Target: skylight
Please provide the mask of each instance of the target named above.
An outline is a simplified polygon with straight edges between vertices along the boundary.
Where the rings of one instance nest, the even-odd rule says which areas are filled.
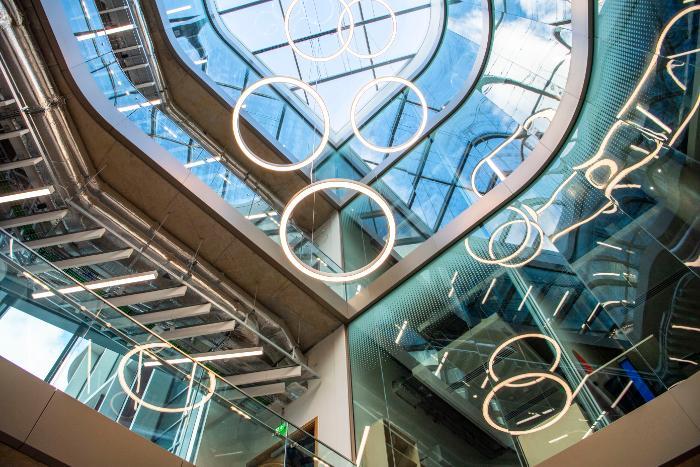
[[[323,98],[330,113],[332,131],[336,134],[349,133],[350,110],[353,98],[363,85],[376,78],[386,76],[412,77],[427,63],[440,36],[440,27],[444,14],[444,3],[439,0],[373,0],[345,1],[352,13],[353,28],[341,2],[333,0],[216,0],[216,6],[223,23],[231,34],[250,54],[261,69],[263,75],[283,75],[300,79],[312,85]],[[364,94],[358,113],[360,119],[370,113],[382,103],[387,93],[403,88],[395,83],[383,83]],[[290,46],[285,27],[285,16],[289,11],[288,30],[297,52]],[[352,34],[347,49],[330,60],[349,38],[351,28]],[[294,90],[304,103],[306,98],[299,91]],[[318,113],[318,106],[310,105],[314,111]]]

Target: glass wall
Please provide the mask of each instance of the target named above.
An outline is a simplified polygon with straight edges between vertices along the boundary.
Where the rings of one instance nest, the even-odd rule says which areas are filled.
[[[609,0],[596,4],[593,73],[582,111],[574,130],[555,161],[529,189],[387,295],[349,326],[355,429],[358,448],[363,441],[368,466],[378,454],[391,465],[534,465],[599,430],[696,372],[700,361],[700,322],[697,311],[700,248],[698,243],[697,112],[700,102],[696,70],[700,7],[693,2]],[[486,183],[478,188],[483,193],[492,187]]]
[[[398,232],[394,253],[397,259],[402,258],[467,209],[486,192],[500,183],[526,159],[539,142],[559,106],[567,80],[571,55],[571,14],[569,2],[532,2],[531,8],[524,8],[517,2],[495,2],[492,41],[486,66],[472,93],[447,119],[414,148],[403,154],[389,167],[371,173],[367,180],[392,206]],[[345,235],[345,268],[370,262],[386,238],[386,220],[375,204],[363,197],[357,197],[342,209],[342,220],[345,230],[355,235]]]
[[[90,291],[66,273],[54,268],[42,257],[0,228],[0,357],[5,358],[123,426],[180,457],[201,466],[258,466],[274,464],[351,466],[351,462],[316,440],[314,435],[292,425],[267,408],[264,404],[228,383],[202,363],[198,363],[95,293]],[[39,276],[30,272],[39,268],[44,272]]]

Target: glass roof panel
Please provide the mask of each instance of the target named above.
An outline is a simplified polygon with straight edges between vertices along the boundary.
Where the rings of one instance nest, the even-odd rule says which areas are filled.
[[[440,38],[440,28],[431,27],[431,21],[443,21],[445,3],[440,0],[370,0],[346,1],[352,13],[354,30],[347,49],[332,60],[314,61],[294,52],[285,34],[285,16],[293,0],[214,0],[217,10],[227,29],[246,50],[263,75],[283,75],[300,79],[315,86],[326,103],[330,113],[332,132],[338,133],[349,124],[351,103],[360,88],[369,81],[380,76],[401,76],[409,79],[425,65],[410,63],[422,48],[434,48]],[[339,50],[350,35],[350,18],[339,1],[298,0],[289,14],[289,33],[299,51],[312,57],[327,57]],[[358,114],[358,121],[375,110],[381,99],[372,99],[388,84],[382,84],[367,91],[364,102],[370,102]],[[421,56],[430,58],[430,53]]]

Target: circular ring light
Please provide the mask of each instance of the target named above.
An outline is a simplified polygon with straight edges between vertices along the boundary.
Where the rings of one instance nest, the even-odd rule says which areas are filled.
[[[295,194],[285,208],[280,221],[280,239],[282,248],[289,261],[301,272],[316,279],[327,282],[350,282],[369,275],[381,266],[391,254],[396,238],[396,224],[390,207],[378,192],[366,185],[352,180],[336,179],[329,179],[312,183]],[[303,263],[293,254],[287,241],[287,228],[292,213],[298,204],[307,197],[317,192],[327,189],[336,189],[338,188],[354,190],[366,195],[378,204],[387,218],[388,234],[386,243],[378,256],[371,262],[362,268],[353,271],[340,273],[328,273],[317,270]]]
[[[618,171],[618,166],[616,162],[610,159],[601,159],[589,167],[585,172],[585,178],[595,187],[599,189],[604,189],[608,183]],[[608,170],[605,180],[597,181],[595,179],[595,173],[593,173],[599,169]]]
[[[385,53],[391,46],[396,38],[397,30],[398,29],[396,15],[390,6],[383,0],[373,0],[380,4],[388,11],[390,18],[392,27],[390,37],[387,43],[383,48],[376,52],[368,54],[363,54],[356,52],[350,47],[348,46],[347,51],[351,54],[361,59],[373,59]],[[360,2],[362,0],[351,0],[343,10],[339,19],[338,30],[342,31],[341,24],[346,11],[350,12],[350,8],[355,4]]]
[[[488,373],[493,380],[497,382],[499,379],[494,370],[495,359],[500,352],[508,345],[518,340],[528,338],[540,338],[549,342],[554,349],[555,353],[555,359],[549,370],[551,372],[555,371],[559,364],[561,359],[561,349],[558,343],[551,337],[538,333],[530,333],[515,336],[505,341],[496,348],[491,355],[488,362]],[[540,382],[544,380],[544,377],[540,377],[532,381],[521,383],[511,383],[506,386],[510,387],[526,387]]]
[[[508,378],[497,384],[485,397],[482,407],[482,413],[486,422],[495,429],[513,435],[524,435],[540,431],[553,425],[559,421],[566,413],[572,404],[573,396],[571,389],[565,380],[554,374],[534,372],[536,373],[526,373]],[[565,392],[566,396],[566,401],[563,408],[557,415],[552,417],[546,422],[533,428],[526,430],[510,430],[496,423],[491,417],[489,413],[489,406],[492,399],[499,390],[505,387],[513,387],[513,383],[522,379],[528,379],[531,378],[538,378],[551,380],[561,385]]]
[[[354,19],[350,10],[344,0],[338,0],[342,7],[337,30],[337,34],[341,41],[341,46],[337,51],[330,55],[322,57],[317,57],[304,53],[297,47],[292,38],[289,27],[290,19],[292,11],[300,0],[293,0],[285,12],[284,21],[284,31],[289,45],[296,54],[307,60],[317,62],[324,62],[332,60],[336,58],[346,50],[348,49],[354,32]],[[342,29],[342,19],[345,15],[346,10],[348,14],[350,21],[348,29],[349,33],[347,40],[343,40]]]
[[[391,153],[403,151],[413,145],[421,136],[427,125],[428,117],[428,106],[424,96],[417,86],[406,79],[394,76],[382,77],[372,80],[363,86],[358,92],[353,100],[351,108],[351,123],[354,133],[360,142],[371,150],[382,153]],[[405,142],[397,146],[383,147],[377,146],[371,143],[361,135],[356,119],[356,112],[361,96],[368,90],[374,86],[383,82],[394,82],[399,83],[410,89],[417,95],[420,102],[422,111],[421,122],[415,133]]]
[[[210,400],[214,393],[216,384],[215,375],[208,369],[209,381],[209,386],[207,389],[207,394],[199,401],[193,405],[177,408],[161,407],[146,402],[135,394],[127,383],[124,374],[126,365],[131,357],[137,353],[146,350],[160,348],[173,348],[173,346],[167,343],[157,342],[137,346],[125,354],[120,361],[117,372],[118,379],[124,393],[131,399],[138,404],[154,411],[165,413],[185,413],[201,406]],[[194,384],[192,380],[190,384]]]
[[[330,133],[330,118],[328,110],[322,98],[311,86],[304,82],[291,77],[279,76],[274,76],[261,79],[253,84],[242,92],[234,107],[232,120],[234,139],[245,156],[252,160],[256,164],[269,170],[282,172],[293,171],[301,168],[311,163],[321,155],[329,139]],[[302,161],[291,164],[277,164],[266,161],[260,158],[246,145],[241,134],[240,127],[240,113],[243,107],[245,100],[260,87],[276,83],[283,83],[298,87],[309,94],[319,103],[322,114],[324,129],[321,139],[317,148],[311,155]]]
[[[468,236],[464,241],[467,252],[474,259],[484,264],[497,265],[509,268],[519,267],[528,263],[538,255],[543,248],[544,238],[544,233],[541,227],[537,223],[530,220],[523,211],[510,205],[507,209],[511,210],[520,216],[523,220],[515,220],[509,221],[501,225],[492,232],[489,238],[488,246],[490,259],[483,258],[476,254],[471,248]],[[494,252],[493,243],[497,234],[506,227],[521,222],[526,223],[526,234],[524,240],[515,251],[509,255],[503,258],[497,259]],[[532,233],[533,227],[540,236],[537,247],[530,256],[520,262],[512,263],[507,263],[522,253],[529,243]]]

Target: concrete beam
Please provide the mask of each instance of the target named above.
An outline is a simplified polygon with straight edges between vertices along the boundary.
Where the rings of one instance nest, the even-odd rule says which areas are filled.
[[[60,269],[65,269],[96,265],[113,261],[117,261],[129,258],[133,252],[133,249],[128,248],[121,250],[91,255],[82,256],[53,262],[53,266]],[[36,264],[38,265],[28,266],[27,268],[29,272],[36,274],[53,270],[50,264]]]
[[[172,340],[183,339],[226,332],[233,331],[237,324],[235,321],[227,321],[223,322],[213,323],[195,326],[190,326],[170,331],[166,331],[158,333],[163,340]]]
[[[52,221],[61,220],[68,214],[68,209],[63,209],[61,210],[51,211],[42,213],[18,217],[1,221],[0,222],[0,227],[6,229]]]
[[[292,378],[301,376],[301,366],[295,366],[291,367],[279,368],[251,373],[230,376],[223,378],[228,382],[236,386],[266,382]]]

